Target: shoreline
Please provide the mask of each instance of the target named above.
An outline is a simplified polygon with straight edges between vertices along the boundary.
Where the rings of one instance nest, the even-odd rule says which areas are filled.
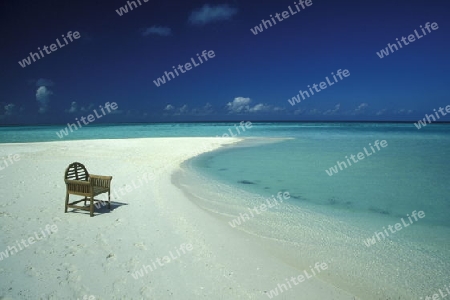
[[[341,288],[362,299],[386,299],[390,297],[401,299],[409,299],[417,296],[436,284],[436,279],[425,274],[440,274],[443,278],[447,272],[444,264],[437,267],[435,263],[436,256],[444,258],[448,256],[444,242],[439,243],[439,249],[426,244],[429,236],[444,235],[448,232],[447,228],[429,224],[415,228],[414,232],[406,232],[401,236],[390,238],[374,248],[368,250],[363,241],[373,234],[373,226],[383,226],[392,221],[392,216],[376,216],[376,223],[367,222],[366,218],[374,219],[374,214],[369,212],[350,212],[343,210],[334,210],[305,202],[295,203],[295,198],[264,212],[264,216],[258,215],[245,216],[249,207],[254,207],[265,203],[267,196],[252,190],[246,191],[239,189],[239,185],[201,171],[196,168],[192,159],[182,164],[183,170],[173,175],[173,183],[183,191],[190,200],[230,229],[231,227],[259,246],[257,251],[264,251],[301,273],[312,264],[323,261],[329,264],[329,271],[320,279],[324,284]],[[419,276],[414,276],[412,265],[421,266],[422,271]],[[295,271],[280,277],[277,281],[282,283],[286,276],[295,275]],[[248,220],[236,225],[236,218],[244,219]],[[417,242],[417,237],[423,237],[423,242]],[[230,222],[234,222],[235,226],[228,226]],[[292,239],[296,236],[302,239]],[[297,254],[302,253],[301,258]]]
[[[38,228],[48,224],[58,225],[58,232],[20,252],[0,262],[0,273],[3,279],[0,285],[0,298],[13,299],[77,299],[89,294],[99,299],[122,299],[126,297],[134,299],[197,299],[201,297],[211,298],[220,295],[225,299],[247,298],[252,299],[266,299],[265,291],[272,288],[278,278],[294,271],[274,258],[258,251],[258,247],[249,241],[247,237],[232,231],[192,203],[172,183],[172,173],[181,169],[180,164],[198,154],[200,148],[207,142],[213,150],[237,142],[241,139],[223,138],[151,138],[145,139],[66,141],[41,143],[5,144],[0,150],[0,156],[12,152],[20,153],[22,160],[1,172],[3,184],[0,188],[3,200],[0,205],[0,224],[3,233],[0,239],[0,249],[4,249],[15,241],[28,236]],[[117,200],[113,194],[111,211],[104,207],[96,208],[94,217],[83,211],[64,212],[65,185],[63,179],[64,169],[75,160],[84,164],[90,173],[113,176],[112,188],[124,187],[133,178],[150,171],[155,175],[152,180]],[[133,274],[183,244],[190,244],[194,249],[139,279],[133,278]],[[324,294],[319,281],[311,279],[301,290],[310,299],[323,299]]]
[[[300,274],[308,269],[309,261],[301,266],[291,256],[280,250],[279,241],[289,248],[289,243],[259,236],[253,232],[245,230],[237,230],[228,224],[231,216],[225,209],[231,207],[235,212],[243,209],[235,202],[223,202],[214,200],[218,198],[229,200],[237,197],[228,198],[230,192],[237,190],[216,180],[212,186],[209,181],[199,179],[194,171],[185,165],[191,160],[182,163],[182,168],[172,174],[172,184],[182,191],[187,199],[213,220],[208,225],[214,224],[220,228],[220,236],[228,243],[237,243],[238,246],[233,247],[233,257],[226,257],[231,253],[229,248],[221,249],[222,256],[227,258],[227,262],[236,270],[235,276],[239,278],[239,282],[252,286],[251,290],[256,291],[248,295],[250,299],[268,299],[268,293],[287,277]],[[331,297],[335,299],[361,299],[328,282],[318,276],[303,283],[301,287],[289,289],[284,297],[292,297],[296,299],[300,296],[307,297],[303,299],[327,299]],[[235,250],[244,247],[248,257],[235,261],[234,257],[240,255]],[[252,193],[241,191],[243,196],[251,197]],[[208,199],[214,199],[212,205]],[[208,190],[207,185],[214,187]],[[242,265],[243,260],[246,264]]]

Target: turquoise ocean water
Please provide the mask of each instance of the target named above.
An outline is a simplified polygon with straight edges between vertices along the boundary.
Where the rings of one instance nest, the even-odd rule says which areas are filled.
[[[196,157],[184,164],[184,171],[175,175],[174,183],[181,188],[201,207],[227,224],[247,212],[249,207],[266,203],[267,199],[281,191],[290,193],[291,198],[231,229],[267,241],[267,251],[279,256],[285,263],[302,270],[318,261],[328,261],[330,271],[321,278],[364,299],[420,299],[433,294],[450,285],[450,171],[450,125],[429,125],[419,130],[412,124],[364,123],[254,123],[252,127],[236,136],[249,138],[240,143]],[[31,127],[0,127],[0,143],[110,138],[171,137],[215,137],[231,131],[236,134],[235,123],[206,123],[202,124],[144,124],[85,127],[60,140],[55,133],[63,126]],[[325,171],[340,161],[364,151],[364,147],[373,154],[330,176]],[[402,222],[402,229],[378,239],[368,247],[366,243],[374,234]],[[374,151],[369,150],[376,140],[387,142],[387,146]],[[423,211],[426,217],[408,220],[413,211]],[[277,282],[285,282],[281,277]]]
[[[331,271],[324,279],[357,295],[362,299],[419,299],[437,293],[450,285],[450,171],[450,125],[428,126],[419,130],[412,124],[350,123],[312,123],[302,124],[254,125],[254,137],[263,130],[267,139],[248,139],[243,143],[197,157],[185,164],[186,168],[195,171],[197,177],[194,181],[192,174],[181,176],[180,184],[202,207],[226,221],[241,217],[241,224],[235,228],[274,244],[267,250],[277,254],[288,264],[302,270],[319,261],[328,261]],[[281,204],[243,222],[243,213],[249,214],[248,209],[262,204],[281,191],[288,191],[292,197]],[[329,176],[325,170],[363,151],[365,147],[371,155]],[[386,140],[387,146],[371,152],[369,143],[373,146],[376,141]],[[413,211],[423,211],[424,218],[412,217]],[[187,188],[199,184],[204,183],[201,189]]]

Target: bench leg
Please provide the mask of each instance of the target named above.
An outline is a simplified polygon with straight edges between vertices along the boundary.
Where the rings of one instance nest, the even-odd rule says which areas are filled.
[[[111,208],[110,202],[111,204],[110,197],[110,191],[108,191],[108,209],[112,209]]]
[[[69,195],[70,194],[66,193],[65,208],[65,213],[67,213],[68,207]]]
[[[90,217],[93,217],[94,215],[94,207],[93,202],[94,204],[93,197],[91,197],[90,200]]]

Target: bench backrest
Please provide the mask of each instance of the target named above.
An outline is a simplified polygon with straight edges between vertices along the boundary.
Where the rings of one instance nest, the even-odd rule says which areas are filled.
[[[84,165],[80,163],[76,162],[74,162],[67,167],[65,173],[65,179],[68,180],[75,180],[88,181],[89,179],[89,174]]]

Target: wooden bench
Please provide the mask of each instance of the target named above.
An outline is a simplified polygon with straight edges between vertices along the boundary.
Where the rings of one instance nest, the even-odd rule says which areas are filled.
[[[110,188],[112,176],[104,176],[89,174],[84,165],[75,161],[66,168],[64,178],[66,185],[65,214],[69,208],[79,209],[83,210],[90,211],[90,216],[94,217],[94,202],[99,200],[93,198],[103,193],[108,193],[108,207],[110,210]],[[85,197],[82,199],[69,203],[69,195],[76,195]],[[79,203],[84,201],[84,206],[76,205]],[[86,201],[90,201],[90,205],[86,206]]]

